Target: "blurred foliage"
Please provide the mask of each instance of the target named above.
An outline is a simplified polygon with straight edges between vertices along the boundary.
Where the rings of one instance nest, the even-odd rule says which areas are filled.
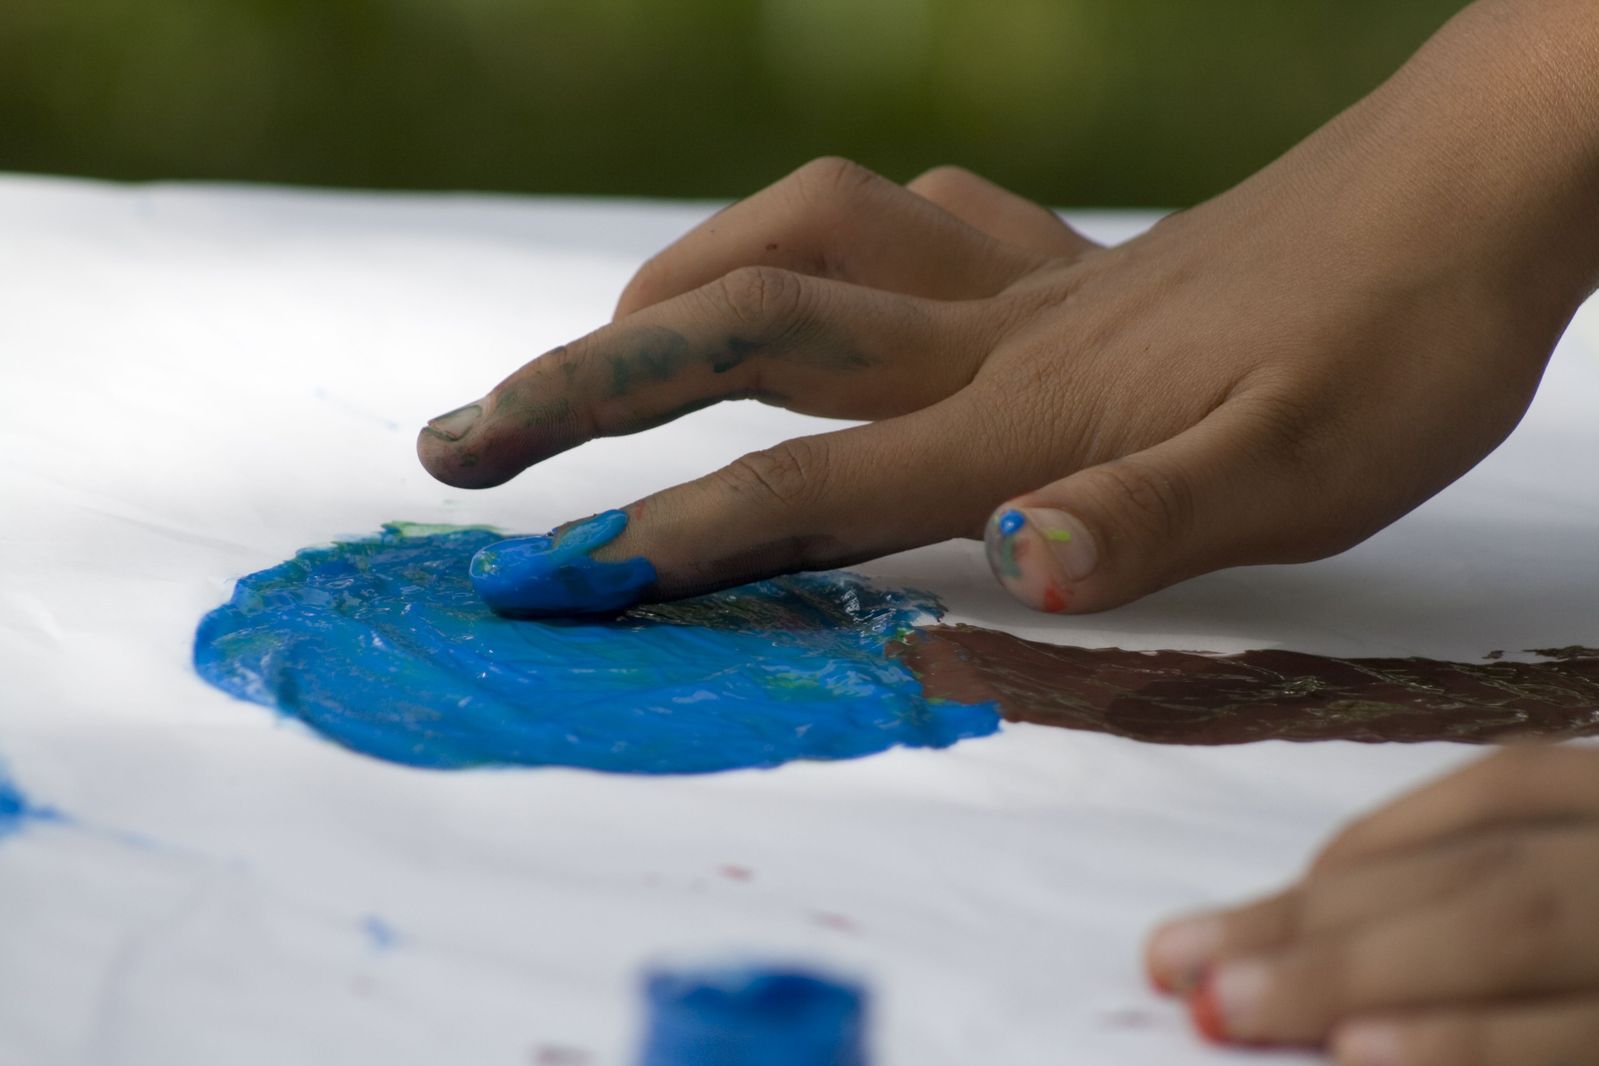
[[[746,194],[816,154],[844,154],[902,180],[938,162],[960,162],[1042,200],[1063,204],[1182,205],[1215,193],[1266,162],[1383,79],[1465,0],[0,0],[0,168],[128,178],[205,178],[363,186],[712,197]]]

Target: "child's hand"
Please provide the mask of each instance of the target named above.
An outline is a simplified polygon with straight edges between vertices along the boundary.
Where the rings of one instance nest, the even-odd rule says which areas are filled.
[[[1030,606],[1083,612],[1114,606],[1191,575],[1238,564],[1318,559],[1361,541],[1459,476],[1502,440],[1526,409],[1553,344],[1594,281],[1594,246],[1571,231],[1593,213],[1579,163],[1529,144],[1507,151],[1495,124],[1530,142],[1541,127],[1514,93],[1479,100],[1485,71],[1518,60],[1521,44],[1489,14],[1445,34],[1389,85],[1251,180],[1117,248],[1098,248],[1041,208],[960,170],[937,170],[903,188],[842,160],[822,160],[709,220],[644,266],[626,290],[612,325],[528,363],[482,400],[435,420],[418,439],[422,461],[437,478],[466,488],[500,484],[534,463],[595,437],[635,432],[722,399],[743,397],[871,424],[786,442],[629,507],[629,528],[595,558],[648,557],[659,575],[654,595],[667,599],[791,570],[826,568],[986,529],[991,561],[1005,586]]]
[[[1349,827],[1326,849],[1303,880],[1286,892],[1239,909],[1198,916],[1163,926],[1149,941],[1149,963],[1157,984],[1190,995],[1197,1025],[1215,1039],[1254,1044],[1330,1044],[1339,1066],[1524,1066],[1599,1063],[1599,749],[1524,748],[1508,750],[1413,793]]]

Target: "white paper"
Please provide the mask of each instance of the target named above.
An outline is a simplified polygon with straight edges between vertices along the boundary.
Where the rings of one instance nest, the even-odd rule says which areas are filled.
[[[568,770],[421,772],[354,755],[200,682],[188,664],[194,624],[244,575],[340,535],[369,533],[392,518],[541,530],[708,471],[742,452],[815,428],[816,421],[745,403],[713,409],[637,438],[593,442],[489,493],[455,492],[428,479],[413,459],[414,427],[483,391],[523,361],[602,322],[634,265],[707,213],[708,206],[95,184],[10,176],[0,185],[0,760],[31,797],[66,816],[0,841],[0,1065],[530,1064],[547,1048],[587,1050],[594,1065],[629,1063],[641,1006],[634,982],[649,960],[747,955],[814,961],[866,977],[877,996],[876,1061],[893,1066],[1297,1062],[1305,1055],[1235,1055],[1201,1046],[1175,1007],[1144,988],[1140,938],[1162,914],[1265,889],[1290,876],[1325,833],[1357,811],[1478,753],[1461,745],[1262,744],[1215,749],[1148,746],[1107,736],[1020,725],[952,748],[694,778],[628,778]],[[1508,444],[1453,488],[1363,546],[1323,564],[1221,572],[1105,615],[1069,620],[1028,614],[997,590],[975,544],[941,544],[860,568],[942,594],[954,618],[1058,642],[1225,651],[1277,645],[1327,653],[1477,657],[1491,650],[1599,642],[1599,491],[1599,315],[1591,306],[1564,342],[1529,418]],[[1119,239],[1149,222],[1143,214],[1081,216],[1090,233]],[[366,929],[376,919],[396,938],[387,948]]]

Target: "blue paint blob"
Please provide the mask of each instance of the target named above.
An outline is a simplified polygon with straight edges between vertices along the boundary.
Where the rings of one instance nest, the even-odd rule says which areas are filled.
[[[470,562],[470,576],[476,591],[492,609],[502,614],[524,617],[561,616],[613,613],[638,603],[656,583],[657,573],[649,560],[640,557],[614,562],[597,562],[588,556],[613,540],[627,527],[627,514],[615,509],[574,524],[554,534],[501,540],[480,549]]]
[[[866,993],[858,986],[806,971],[787,969],[735,969],[709,972],[657,972],[646,977],[645,989],[649,1010],[641,1066],[866,1066]]]
[[[997,528],[1001,535],[1008,536],[1013,534],[1022,528],[1026,520],[1024,515],[1018,510],[1012,509],[1004,512],[998,517]]]
[[[202,678],[237,697],[272,706],[354,751],[412,766],[449,769],[488,765],[565,766],[634,773],[694,773],[780,765],[793,759],[851,759],[897,746],[938,747],[998,730],[995,706],[928,699],[915,675],[889,653],[916,620],[939,609],[929,596],[879,589],[847,574],[800,575],[761,582],[685,601],[644,606],[610,619],[515,619],[494,614],[473,589],[468,561],[502,536],[484,528],[420,532],[394,524],[377,537],[302,551],[293,560],[239,580],[230,602],[204,617],[195,636],[194,664]]]

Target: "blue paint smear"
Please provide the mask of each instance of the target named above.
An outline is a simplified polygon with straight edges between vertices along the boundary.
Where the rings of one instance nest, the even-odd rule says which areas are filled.
[[[866,992],[858,986],[805,970],[778,968],[750,968],[700,972],[657,972],[646,976],[645,989],[649,1010],[640,1066],[863,1066],[866,1062]]]
[[[492,530],[394,526],[376,537],[302,551],[292,560],[240,580],[229,603],[205,616],[197,630],[193,661],[201,677],[234,696],[276,708],[353,751],[412,766],[445,769],[492,765],[561,766],[644,774],[695,773],[774,766],[796,759],[845,759],[903,746],[940,747],[997,731],[1000,716],[993,704],[970,705],[927,698],[912,672],[889,655],[890,646],[939,605],[930,596],[877,588],[845,573],[789,576],[676,603],[641,606],[613,619],[514,619],[495,614],[475,592],[468,575],[471,558],[503,537]]]
[[[382,951],[395,947],[400,939],[395,929],[379,915],[368,915],[361,921],[361,928],[374,949]]]
[[[19,831],[30,821],[61,821],[61,815],[55,809],[33,805],[0,766],[0,839]]]
[[[656,584],[657,574],[650,560],[640,557],[610,562],[594,561],[589,555],[621,535],[629,520],[624,511],[611,510],[547,535],[500,540],[477,551],[471,560],[469,571],[475,590],[494,611],[512,616],[531,617],[611,614],[640,602]]]

